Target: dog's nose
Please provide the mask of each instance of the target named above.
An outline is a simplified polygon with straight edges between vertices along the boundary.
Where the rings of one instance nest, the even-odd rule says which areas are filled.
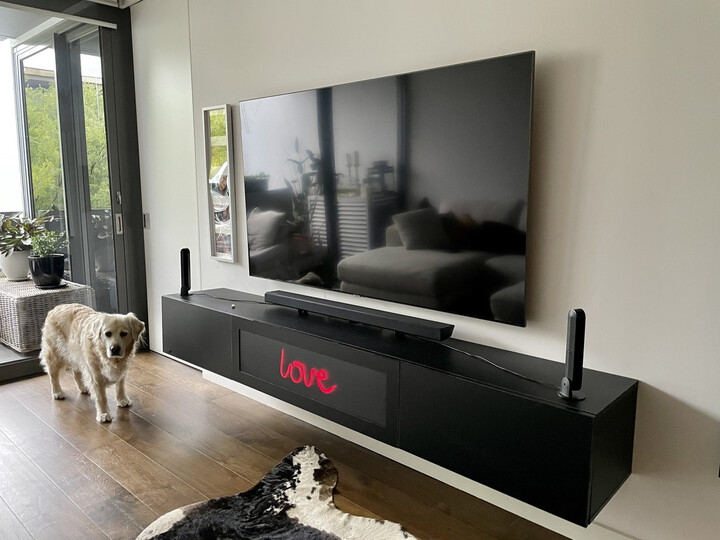
[[[119,355],[121,348],[119,345],[113,345],[110,350],[112,355]]]

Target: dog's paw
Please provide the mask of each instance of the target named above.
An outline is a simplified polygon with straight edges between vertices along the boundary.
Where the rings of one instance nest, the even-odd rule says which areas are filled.
[[[61,390],[54,392],[52,394],[53,399],[58,400],[63,400],[65,397],[64,392]]]
[[[80,391],[80,393],[86,395],[90,394],[90,393],[89,389],[85,388],[81,388]]]
[[[131,399],[126,397],[127,398],[119,398],[117,402],[119,407],[129,407],[133,404]]]
[[[101,423],[107,423],[112,422],[112,416],[108,413],[101,413],[96,416],[96,420]]]

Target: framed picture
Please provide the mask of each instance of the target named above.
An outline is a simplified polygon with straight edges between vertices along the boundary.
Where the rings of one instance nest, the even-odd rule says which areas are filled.
[[[208,209],[210,225],[210,235],[211,257],[221,261],[234,263],[237,259],[236,246],[236,223],[234,199],[235,182],[234,177],[231,112],[229,104],[202,108],[205,146],[205,174],[208,197]]]

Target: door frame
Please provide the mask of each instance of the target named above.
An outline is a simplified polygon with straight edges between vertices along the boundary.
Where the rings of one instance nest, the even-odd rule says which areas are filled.
[[[119,313],[132,312],[146,322],[148,317],[143,220],[137,125],[130,11],[80,1],[74,5],[85,4],[82,14],[75,10],[75,21],[79,16],[97,16],[96,22],[85,18],[84,24],[96,23],[99,34],[103,84],[112,214],[116,217],[114,234],[118,305]],[[34,216],[31,180],[27,170],[29,165],[26,110],[19,59],[16,55],[16,86],[18,93],[18,103],[22,109],[18,122],[21,129],[21,145],[26,213]],[[63,168],[77,166],[77,143],[66,143],[61,133],[61,152]],[[63,18],[62,12],[51,8],[54,1],[36,0],[9,2],[25,6],[49,8]],[[55,42],[54,32],[48,31],[47,44]],[[122,222],[122,230],[118,232],[118,221]],[[64,2],[57,2],[55,6],[60,7]],[[57,74],[62,66],[56,66]]]

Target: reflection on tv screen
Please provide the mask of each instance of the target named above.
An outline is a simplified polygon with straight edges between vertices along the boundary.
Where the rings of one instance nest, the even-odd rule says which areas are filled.
[[[250,275],[330,289],[463,315],[525,326],[525,258],[534,58],[534,51],[498,58],[290,94],[240,102]]]

